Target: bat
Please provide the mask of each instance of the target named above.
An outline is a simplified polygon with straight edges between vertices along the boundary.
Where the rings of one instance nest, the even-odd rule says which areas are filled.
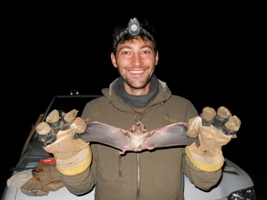
[[[179,122],[168,125],[161,128],[155,129],[150,131],[145,129],[144,125],[139,121],[134,125],[133,125],[131,129],[127,130],[96,121],[88,121],[86,129],[84,133],[75,133],[73,137],[75,139],[81,138],[84,142],[96,142],[104,144],[111,146],[120,150],[118,154],[123,154],[127,151],[139,152],[145,149],[151,150],[155,148],[177,146],[186,145],[191,145],[194,141],[198,147],[200,144],[198,137],[192,138],[187,135],[187,126],[184,122]]]

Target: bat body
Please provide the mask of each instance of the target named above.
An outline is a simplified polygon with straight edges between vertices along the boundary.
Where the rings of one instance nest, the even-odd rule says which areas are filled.
[[[199,137],[191,138],[186,134],[187,130],[187,127],[185,123],[180,122],[168,125],[167,126],[149,131],[145,129],[143,124],[139,121],[134,125],[133,125],[131,129],[127,130],[96,121],[90,121],[87,123],[87,127],[84,133],[80,134],[76,133],[74,136],[74,139],[80,138],[86,142],[96,142],[108,145],[116,148],[120,150],[120,154],[123,154],[127,151],[133,151],[137,152],[141,151],[145,149],[151,150],[155,148],[176,146],[187,145],[191,145],[194,141],[198,147],[199,145]]]

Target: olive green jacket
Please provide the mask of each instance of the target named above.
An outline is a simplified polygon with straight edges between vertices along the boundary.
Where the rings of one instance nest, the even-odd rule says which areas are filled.
[[[162,149],[146,150],[139,153],[127,151],[124,155],[119,155],[119,150],[105,145],[90,143],[93,156],[92,164],[85,172],[77,176],[69,177],[61,175],[62,180],[69,191],[77,195],[80,195],[87,192],[95,186],[96,200],[170,200],[183,200],[184,174],[198,187],[205,190],[208,189],[217,183],[221,175],[221,170],[214,172],[205,172],[198,169],[190,162],[185,153],[185,148],[181,147],[175,147]],[[173,95],[165,83],[159,80],[159,91],[142,116],[134,112],[131,107],[116,96],[114,90],[115,80],[110,86],[110,88],[101,90],[104,96],[89,102],[83,111],[82,116],[83,119],[89,119],[105,123],[125,129],[129,129],[138,121],[142,122],[147,130],[155,129],[177,122],[188,122],[189,119],[198,115],[196,110],[190,101],[182,97]]]

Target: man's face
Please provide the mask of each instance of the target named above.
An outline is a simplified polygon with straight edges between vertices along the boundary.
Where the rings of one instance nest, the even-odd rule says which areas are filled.
[[[153,43],[149,40],[142,40],[139,36],[135,39],[124,42],[117,45],[117,52],[115,56],[112,52],[111,57],[112,63],[115,68],[117,68],[121,76],[125,83],[125,89],[129,94],[138,95],[143,95],[148,93],[150,84],[149,81],[154,72],[155,67],[158,62],[158,53],[154,53]]]

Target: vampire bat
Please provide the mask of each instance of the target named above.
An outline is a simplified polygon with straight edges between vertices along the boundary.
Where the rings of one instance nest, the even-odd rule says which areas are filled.
[[[120,150],[119,154],[123,154],[127,151],[133,151],[137,152],[146,149],[151,150],[155,148],[176,146],[185,145],[191,145],[194,141],[198,147],[200,145],[199,138],[190,138],[187,134],[187,127],[185,123],[181,122],[174,123],[161,128],[155,129],[150,131],[145,129],[143,124],[139,121],[134,125],[133,125],[131,129],[127,130],[96,121],[87,121],[87,127],[84,133],[80,134],[76,133],[73,138],[75,139],[80,138],[86,142],[96,142],[108,145],[116,148]]]

